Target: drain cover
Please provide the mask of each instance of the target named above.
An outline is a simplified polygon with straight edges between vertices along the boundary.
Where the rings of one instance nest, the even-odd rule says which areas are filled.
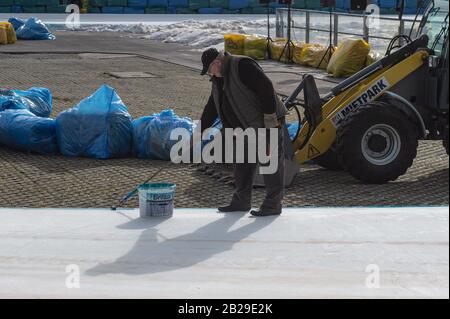
[[[105,72],[105,74],[112,76],[116,78],[159,78],[160,76],[145,72]]]

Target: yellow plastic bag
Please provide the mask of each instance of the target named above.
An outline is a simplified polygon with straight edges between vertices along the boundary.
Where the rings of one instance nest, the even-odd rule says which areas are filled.
[[[9,43],[7,41],[7,37],[6,28],[2,26],[0,26],[0,46],[1,44],[5,44]]]
[[[295,42],[294,45],[293,58],[293,62],[296,64],[300,64],[302,51],[304,49],[305,43],[301,42]]]
[[[287,40],[283,38],[277,38],[270,42],[269,41],[269,45],[270,59],[273,60],[277,61],[280,57],[282,49],[284,45],[284,44]]]
[[[326,69],[328,64],[330,53],[326,54],[327,47],[320,44],[304,44],[299,55],[298,60],[299,64],[307,65],[313,67],[318,67],[321,69]],[[320,67],[319,65],[320,62]]]
[[[225,46],[224,50],[228,52],[235,55],[244,55],[244,44],[246,36],[247,35],[239,34],[225,34],[224,37]]]
[[[272,60],[286,62],[288,59],[288,48],[286,45],[288,39],[282,38],[277,38],[271,42],[270,41],[269,48]],[[300,42],[294,42],[290,44],[291,56],[293,63],[299,63],[300,56],[304,43]]]
[[[282,38],[277,38],[270,42],[269,41],[269,46],[270,56],[271,60],[279,61],[285,61],[287,56],[287,54],[286,49],[284,53],[283,52],[283,50],[286,44],[287,40],[288,39]],[[283,53],[283,57],[281,57],[281,56]]]
[[[5,29],[7,41],[7,44],[12,44],[16,42],[17,40],[16,34],[14,29],[11,23],[7,22],[0,22],[0,28]]]
[[[244,45],[244,55],[245,55],[254,59],[261,60],[265,59],[266,55],[267,47],[267,39],[264,37],[259,36],[255,35],[250,35],[245,38]]]
[[[354,40],[349,39],[343,41],[338,47],[336,51],[331,58],[326,71],[336,77],[347,77],[352,75],[362,69],[365,65],[366,60],[370,50],[370,45],[366,41],[362,39]]]
[[[370,51],[367,57],[365,62],[365,66],[368,66],[377,61],[383,58],[383,55],[380,53],[374,51]]]

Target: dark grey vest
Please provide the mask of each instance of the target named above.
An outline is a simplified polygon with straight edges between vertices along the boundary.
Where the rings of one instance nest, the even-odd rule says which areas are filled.
[[[248,57],[236,55],[230,55],[226,53],[224,63],[222,67],[222,74],[224,77],[224,82],[223,93],[226,97],[236,115],[240,121],[244,129],[249,127],[256,128],[264,128],[264,116],[262,110],[261,103],[255,93],[244,85],[240,80],[239,71],[239,63],[241,59],[252,59]],[[274,91],[277,105],[276,108],[277,117],[282,118],[287,114],[287,110],[284,105],[279,99]],[[219,94],[217,84],[213,81],[212,93],[218,115],[220,113],[220,107]]]

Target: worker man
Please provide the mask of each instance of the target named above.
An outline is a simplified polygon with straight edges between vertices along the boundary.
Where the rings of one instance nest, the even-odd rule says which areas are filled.
[[[259,210],[252,210],[251,215],[257,216],[281,215],[284,191],[285,125],[285,117],[287,110],[278,98],[271,81],[264,73],[261,67],[253,59],[244,56],[232,55],[227,52],[220,52],[213,47],[203,52],[201,59],[203,66],[202,75],[208,74],[212,83],[212,89],[211,94],[202,114],[200,122],[202,132],[213,124],[219,116],[224,128],[240,128],[244,130],[250,128],[258,129],[263,128],[269,129],[278,128],[278,166],[275,173],[263,175],[266,188],[266,197]],[[226,213],[249,211],[251,208],[253,183],[258,164],[245,162],[243,163],[234,163],[235,192],[234,193],[230,205],[218,208],[219,212]]]

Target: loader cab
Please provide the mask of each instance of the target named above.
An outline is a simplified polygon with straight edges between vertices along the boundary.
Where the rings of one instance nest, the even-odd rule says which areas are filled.
[[[429,63],[430,71],[434,77],[436,84],[436,96],[432,96],[432,102],[435,102],[435,107],[442,111],[448,111],[449,105],[449,94],[448,90],[449,82],[449,41],[448,37],[449,25],[449,0],[430,0],[425,10],[422,19],[418,29],[418,34],[426,34],[429,38],[428,48],[430,51]]]
[[[409,35],[411,41],[425,35],[429,38],[426,47],[429,54],[428,61],[425,65],[402,81],[393,91],[404,97],[415,106],[424,118],[426,124],[431,123],[436,113],[448,112],[449,106],[449,96],[448,90],[449,74],[448,70],[449,56],[448,52],[449,46],[448,34],[449,28],[448,24],[449,20],[449,0],[423,0],[421,4],[421,15],[417,14]],[[430,131],[437,131],[435,128]]]
[[[449,2],[448,0],[431,0],[425,9],[423,17],[418,29],[418,34],[427,34],[429,38],[428,48],[432,51],[435,56],[445,57],[445,51],[448,46],[448,24]]]
[[[429,71],[428,84],[429,88],[427,93],[428,97],[428,106],[435,111],[433,124],[426,125],[431,128],[430,133],[430,138],[441,139],[448,155],[449,151],[449,51],[449,0],[429,0],[426,7],[418,28],[417,35],[425,34],[429,37],[428,48],[430,52],[428,67]]]

